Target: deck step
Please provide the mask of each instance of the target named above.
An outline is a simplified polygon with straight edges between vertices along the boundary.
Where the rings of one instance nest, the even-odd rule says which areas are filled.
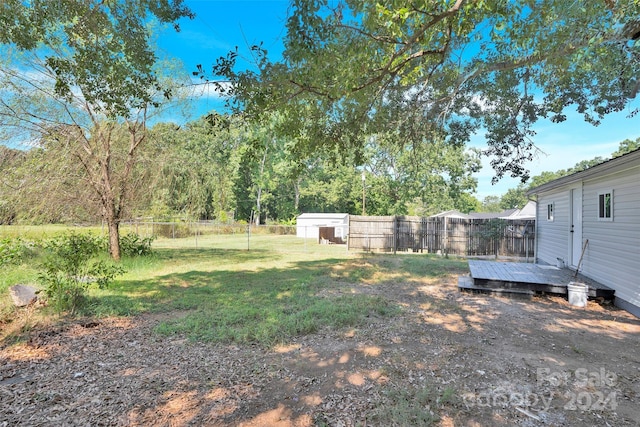
[[[554,294],[562,296],[567,296],[567,285],[574,280],[588,284],[588,298],[596,298],[613,299],[615,290],[568,269],[536,264],[481,261],[469,260],[470,275],[467,279],[471,282],[466,284],[465,288],[478,292],[493,293],[505,293],[507,289],[512,292],[519,291],[544,294]]]
[[[468,276],[459,276],[458,281],[458,289],[464,292],[488,294],[497,295],[520,298],[530,298],[535,295],[535,292],[531,290],[521,289],[506,287],[507,288],[496,287],[478,286],[473,283],[473,279]]]

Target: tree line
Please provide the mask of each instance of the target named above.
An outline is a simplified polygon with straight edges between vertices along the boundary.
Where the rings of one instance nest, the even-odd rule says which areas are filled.
[[[178,217],[192,220],[243,221],[288,223],[302,212],[339,212],[361,214],[365,203],[367,215],[427,215],[448,209],[477,210],[479,203],[473,195],[478,181],[471,176],[480,166],[479,153],[462,148],[429,144],[399,149],[383,137],[371,138],[367,145],[363,165],[355,168],[353,158],[346,153],[319,152],[300,161],[290,150],[289,140],[273,133],[277,118],[267,125],[248,124],[238,116],[212,114],[180,126],[173,123],[158,123],[146,130],[145,143],[136,151],[135,166],[128,172],[124,161],[130,146],[127,125],[115,126],[110,135],[111,179],[115,183],[125,180],[131,183],[122,218],[153,217],[157,219]],[[0,222],[7,224],[18,222],[43,223],[94,222],[102,218],[101,195],[90,187],[91,175],[84,168],[77,151],[81,144],[72,143],[53,132],[28,150],[0,146]]]
[[[372,138],[367,147],[364,164],[360,169],[353,166],[353,159],[321,153],[302,162],[296,161],[286,140],[275,136],[269,127],[246,124],[238,117],[212,114],[181,126],[171,123],[159,123],[149,129],[146,143],[138,152],[135,167],[128,178],[133,182],[131,200],[126,206],[124,218],[152,217],[158,220],[174,218],[196,220],[291,223],[301,212],[342,212],[361,215],[364,203],[368,215],[413,215],[426,216],[453,208],[464,212],[497,211],[525,206],[527,190],[557,178],[586,169],[608,159],[600,157],[582,161],[571,168],[555,171],[545,171],[501,195],[489,196],[480,202],[473,194],[477,183],[472,174],[480,168],[478,152],[427,145],[396,150],[383,140]],[[77,159],[55,139],[50,139],[27,151],[0,146],[0,224],[98,222],[102,219],[100,197],[87,186],[87,177]],[[125,128],[114,133],[113,157],[123,156],[128,148]],[[640,148],[640,139],[622,141],[612,158]],[[122,167],[113,171],[114,181],[124,179]]]

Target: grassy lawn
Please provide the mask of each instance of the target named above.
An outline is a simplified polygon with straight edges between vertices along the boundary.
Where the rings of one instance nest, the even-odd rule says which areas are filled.
[[[312,333],[324,327],[337,328],[357,325],[369,316],[392,316],[401,309],[381,297],[359,293],[331,292],[338,287],[365,280],[373,284],[390,280],[410,280],[414,277],[436,277],[464,267],[464,262],[417,255],[383,255],[349,254],[344,245],[319,245],[315,242],[291,236],[253,235],[248,239],[246,235],[212,235],[178,239],[161,239],[154,242],[154,256],[125,259],[122,264],[128,272],[105,290],[91,289],[86,314],[93,316],[126,316],[147,313],[172,313],[157,328],[158,333],[168,335],[177,334],[204,341],[271,344],[282,342],[298,335]],[[14,313],[6,289],[16,283],[35,283],[37,276],[37,258],[23,265],[6,268],[0,283],[2,311],[5,323]],[[366,261],[373,258],[378,259],[374,264]],[[44,310],[44,316],[52,314]]]

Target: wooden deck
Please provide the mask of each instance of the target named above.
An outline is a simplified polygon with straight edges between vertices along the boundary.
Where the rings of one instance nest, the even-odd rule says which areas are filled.
[[[567,295],[567,284],[574,282],[584,283],[589,286],[588,297],[597,298],[613,299],[614,290],[579,273],[575,278],[575,272],[567,268],[558,268],[554,266],[525,263],[484,261],[469,260],[470,278],[458,280],[460,290],[479,292],[521,295],[527,296],[537,293],[549,293],[563,295]]]

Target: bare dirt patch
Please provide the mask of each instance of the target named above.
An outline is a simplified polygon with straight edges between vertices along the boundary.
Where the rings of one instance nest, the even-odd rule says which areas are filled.
[[[370,286],[365,283],[342,283],[342,292],[366,292],[394,300],[404,308],[401,314],[391,319],[371,317],[362,327],[338,331],[325,330],[268,350],[260,347],[193,343],[178,337],[168,338],[154,334],[153,329],[161,319],[157,316],[76,321],[34,331],[27,343],[0,348],[0,426],[17,425],[217,426],[404,425],[481,426],[617,426],[640,425],[640,320],[625,312],[591,302],[586,309],[575,309],[560,298],[543,297],[527,300],[458,293],[455,275],[436,282],[417,284],[400,283]]]

